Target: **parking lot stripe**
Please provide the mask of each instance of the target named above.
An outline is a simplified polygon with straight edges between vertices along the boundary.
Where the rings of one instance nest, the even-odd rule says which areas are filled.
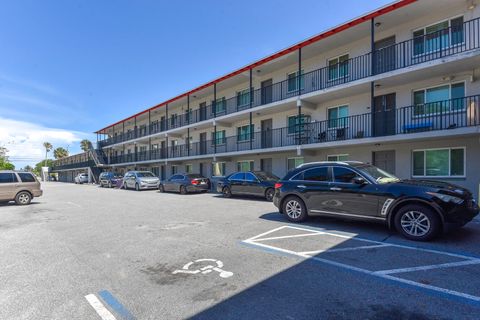
[[[420,271],[433,269],[446,268],[453,267],[470,265],[475,264],[480,264],[480,260],[467,260],[465,261],[455,262],[440,264],[421,266],[416,267],[404,268],[385,270],[376,271],[373,273],[378,274],[388,274],[403,273],[415,271]]]
[[[324,233],[319,232],[317,233],[312,233],[302,234],[283,236],[273,237],[256,239],[252,241],[262,241],[273,240],[290,238],[303,237],[308,236],[312,236],[321,235]]]
[[[254,240],[268,234],[281,230],[285,228],[289,228],[289,226],[282,226],[271,230],[258,235],[248,239],[246,240]]]
[[[276,228],[276,229],[266,232],[261,235],[242,241],[245,244],[253,246],[268,252],[285,254],[302,258],[306,260],[310,259],[319,262],[329,265],[342,268],[349,271],[353,271],[372,276],[385,280],[394,282],[418,289],[424,290],[431,293],[435,293],[447,298],[456,298],[468,303],[472,303],[477,306],[480,306],[480,297],[453,290],[443,288],[425,284],[393,276],[385,272],[389,271],[393,274],[397,270],[399,274],[401,269],[381,270],[385,273],[380,273],[377,271],[373,271],[334,261],[314,256],[309,255],[304,252],[298,252],[273,246],[260,242],[256,242],[259,237],[263,235],[270,234],[284,228]],[[377,244],[383,246],[395,247],[437,254],[441,254],[464,259],[465,261],[443,264],[432,265],[409,268],[404,268],[402,272],[433,269],[436,267],[451,267],[475,264],[480,264],[480,259],[475,257],[462,255],[449,252],[442,252],[442,251],[389,243],[385,243],[366,239],[356,238],[355,235],[349,236],[322,231],[317,231],[328,235],[364,241]],[[286,226],[285,227],[299,230],[310,231],[314,231],[311,229],[305,229],[297,227]]]
[[[135,317],[108,291],[107,290],[103,290],[98,293],[102,299],[103,300],[125,320],[135,320]]]
[[[303,255],[309,255],[322,253],[329,252],[351,251],[363,249],[368,249],[385,247],[389,247],[392,245],[386,244],[380,244],[378,245],[372,245],[353,247],[349,248],[329,249],[312,251],[300,252],[299,253]]]
[[[86,299],[93,308],[102,319],[103,320],[116,320],[116,319],[113,315],[102,303],[94,294],[90,294],[84,297],[86,298]]]

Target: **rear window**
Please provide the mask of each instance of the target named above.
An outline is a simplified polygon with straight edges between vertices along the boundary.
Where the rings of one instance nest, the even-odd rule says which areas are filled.
[[[197,179],[204,178],[202,175],[198,174],[188,174],[187,177],[191,179]]]
[[[240,173],[236,173],[232,175],[227,179],[230,180],[236,180],[236,181],[240,180],[244,180],[245,174],[242,172],[238,172]]]
[[[22,182],[27,183],[32,182],[36,182],[36,180],[34,176],[32,174],[28,173],[18,173],[19,176],[22,181]]]
[[[0,173],[0,183],[10,183],[17,182],[17,178],[15,174],[11,173]]]

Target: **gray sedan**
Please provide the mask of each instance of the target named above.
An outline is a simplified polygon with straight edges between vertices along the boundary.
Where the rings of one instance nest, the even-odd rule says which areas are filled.
[[[161,182],[159,186],[159,191],[162,192],[166,191],[179,192],[182,194],[186,194],[190,192],[207,192],[210,188],[210,180],[198,174],[176,174],[169,179]]]

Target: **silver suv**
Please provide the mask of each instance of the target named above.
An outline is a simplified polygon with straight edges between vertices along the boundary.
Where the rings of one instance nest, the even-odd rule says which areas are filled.
[[[40,197],[43,193],[39,182],[33,174],[29,172],[18,172],[6,170],[7,171],[0,171],[0,203],[7,203],[14,200],[19,205],[28,205],[34,197]]]
[[[146,171],[130,171],[125,174],[123,179],[123,183],[122,187],[125,189],[134,189],[138,191],[145,189],[157,189],[160,182],[159,178],[155,176],[152,172]]]

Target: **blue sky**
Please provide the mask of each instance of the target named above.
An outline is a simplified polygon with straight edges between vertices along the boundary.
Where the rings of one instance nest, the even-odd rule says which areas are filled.
[[[56,0],[11,0],[2,2],[0,13],[0,144],[9,148],[11,158],[18,167],[35,163],[44,156],[41,150],[42,141],[49,139],[55,147],[63,146],[73,153],[79,152],[79,140],[85,138],[96,139],[92,132],[114,122],[304,39],[390,2],[379,0],[360,1],[356,0],[239,1],[219,0],[188,1]]]

